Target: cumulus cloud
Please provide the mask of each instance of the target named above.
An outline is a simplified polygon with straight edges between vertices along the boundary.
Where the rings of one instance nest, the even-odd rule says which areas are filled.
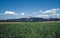
[[[37,15],[37,17],[46,18],[50,17],[48,16],[50,15]]]
[[[26,15],[23,13],[21,13],[21,15]]]
[[[5,11],[4,15],[5,14],[14,15],[17,15],[15,12],[11,11]]]
[[[59,12],[60,10],[58,7],[57,9],[53,9],[42,11],[40,11],[40,14],[42,12],[42,14],[36,16],[40,17],[49,18],[51,17],[56,18],[60,18],[60,14],[58,14],[58,10]]]
[[[58,12],[60,9],[58,7],[57,9],[53,9],[44,11],[44,14],[51,13],[53,14],[54,13]]]

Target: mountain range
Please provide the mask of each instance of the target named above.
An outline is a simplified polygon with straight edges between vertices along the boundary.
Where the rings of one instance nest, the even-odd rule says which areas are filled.
[[[35,17],[25,17],[27,18],[22,18],[16,19],[12,19],[0,20],[0,22],[39,22],[50,21],[60,21],[60,18],[47,18]]]

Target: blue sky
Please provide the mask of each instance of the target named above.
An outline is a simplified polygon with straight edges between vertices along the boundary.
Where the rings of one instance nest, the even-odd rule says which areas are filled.
[[[7,18],[5,19],[11,18],[9,19],[14,18],[20,18],[30,16],[36,17],[37,16],[43,16],[44,18],[43,13],[46,12],[48,9],[48,11],[56,9],[55,10],[55,14],[56,12],[58,16],[60,13],[59,14],[60,8],[60,0],[0,0],[0,19],[4,19]],[[58,14],[57,12],[58,10]],[[46,14],[45,16],[47,16]],[[50,12],[49,13],[50,15]],[[41,15],[41,13],[42,13],[42,14]]]

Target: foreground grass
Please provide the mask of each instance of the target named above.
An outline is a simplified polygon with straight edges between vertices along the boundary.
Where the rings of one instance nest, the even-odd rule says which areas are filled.
[[[60,38],[60,22],[0,22],[0,38]]]

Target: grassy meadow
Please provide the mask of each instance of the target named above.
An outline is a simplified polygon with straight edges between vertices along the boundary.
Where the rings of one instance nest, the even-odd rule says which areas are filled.
[[[0,38],[60,38],[60,22],[0,22]]]

